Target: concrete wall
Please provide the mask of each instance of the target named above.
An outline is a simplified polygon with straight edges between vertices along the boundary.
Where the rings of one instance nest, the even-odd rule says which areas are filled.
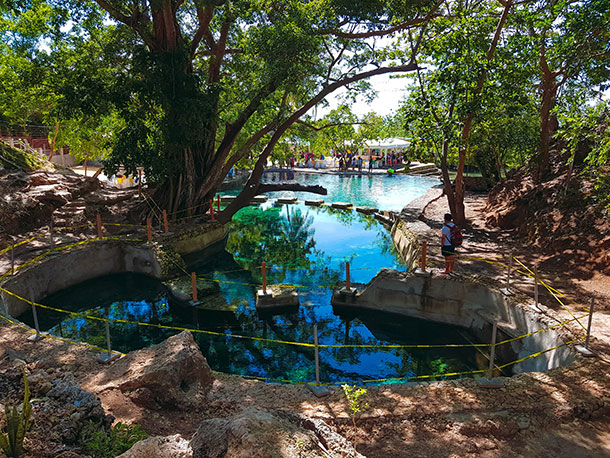
[[[3,288],[25,298],[36,301],[48,295],[76,284],[104,275],[126,272],[143,273],[157,278],[161,278],[161,267],[152,249],[143,245],[136,246],[114,241],[105,241],[88,244],[60,255],[47,257],[41,262],[21,271],[14,277],[8,277],[2,285]],[[30,308],[28,304],[3,292],[0,295],[0,312],[16,317]]]
[[[400,254],[407,267],[407,271],[413,271],[417,265],[421,252],[420,247],[420,243],[415,232],[411,230],[405,222],[399,219],[394,224],[391,230],[392,239],[396,248]]]
[[[178,253],[183,256],[189,254],[201,251],[223,240],[227,235],[229,226],[216,222],[208,222],[205,224],[199,225],[182,232],[168,236],[164,242],[168,244]]]
[[[490,341],[492,323],[497,321],[499,331],[498,342],[508,337],[516,337],[548,327],[536,319],[535,314],[522,305],[514,304],[503,294],[480,284],[444,277],[427,277],[383,269],[363,291],[359,293],[347,307],[357,307],[383,311],[467,328],[483,341]],[[517,359],[560,345],[562,341],[553,330],[547,330],[505,345],[511,348],[497,347],[498,351],[517,355]],[[545,370],[571,363],[575,359],[572,352],[567,346],[562,347],[513,366],[514,373]]]

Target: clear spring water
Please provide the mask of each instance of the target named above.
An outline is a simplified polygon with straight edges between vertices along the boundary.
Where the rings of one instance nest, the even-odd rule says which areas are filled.
[[[387,231],[372,217],[353,212],[297,205],[277,206],[267,204],[261,207],[247,207],[236,214],[225,251],[213,255],[191,256],[189,269],[217,286],[216,292],[202,300],[202,307],[192,308],[170,301],[163,286],[156,280],[136,274],[122,274],[92,280],[47,297],[42,303],[87,314],[145,322],[276,340],[313,343],[313,324],[318,324],[319,344],[427,344],[466,343],[474,338],[463,330],[444,325],[375,312],[347,313],[330,305],[332,290],[344,278],[345,262],[351,261],[352,281],[365,284],[383,267],[402,268]],[[356,383],[365,380],[430,375],[475,370],[485,362],[474,348],[409,349],[342,348],[320,348],[321,381]],[[313,348],[195,333],[195,337],[212,368],[224,372],[280,380],[315,381]],[[57,334],[105,347],[104,323],[40,310],[41,327]],[[264,259],[269,267],[268,284],[289,284],[297,286],[301,306],[274,314],[257,314],[254,297],[261,282],[260,264]],[[113,348],[124,352],[159,342],[178,331],[126,324],[112,323],[111,330]],[[366,202],[362,196],[354,203],[381,206],[377,201]],[[360,178],[360,190],[368,178]],[[346,186],[341,189],[354,189],[355,185]],[[329,179],[324,175],[316,175],[320,179]],[[349,201],[343,193],[339,199]]]

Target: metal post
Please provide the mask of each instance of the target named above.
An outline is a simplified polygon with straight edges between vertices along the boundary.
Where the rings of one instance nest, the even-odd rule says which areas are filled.
[[[102,238],[103,240],[101,215],[99,213],[96,215],[97,225],[98,237],[101,241]]]
[[[319,356],[318,339],[318,335],[317,324],[314,324],[314,339],[315,361],[315,370],[316,384],[320,385],[319,366]]]
[[[488,375],[487,379],[488,378],[492,378],[493,376],[493,372],[495,357],[495,347],[497,336],[497,324],[495,321],[493,324],[492,331],[492,335],[490,349],[490,359]]]
[[[106,338],[107,342],[107,348],[108,358],[110,359],[112,355],[111,344],[110,334],[109,323],[108,321],[105,321]],[[108,318],[108,314],[106,314],[106,318]]]
[[[263,294],[266,294],[266,288],[267,284],[266,275],[266,264],[264,260],[262,263],[261,270],[262,268],[262,288]]]
[[[197,282],[196,273],[194,272],[193,271],[191,275],[192,283],[192,290],[193,302],[196,303],[198,302],[197,293]]]
[[[168,234],[168,226],[167,213],[165,209],[162,211],[163,215],[164,233],[167,234]]]
[[[34,323],[37,335],[40,336],[40,331],[38,318],[37,313],[36,305],[34,301],[32,299],[31,301],[32,311],[33,315]]]
[[[152,242],[152,235],[151,222],[151,218],[147,218],[147,240],[148,244],[151,244]]]
[[[213,200],[211,199],[210,198],[209,203],[210,215],[211,221],[214,221],[214,215]]]
[[[350,271],[350,266],[349,262],[346,262],[346,290],[349,291],[351,290]]]
[[[53,237],[53,216],[52,214],[50,218],[49,231],[49,239],[50,247],[52,248],[54,244]]]
[[[534,289],[534,293],[535,305],[537,308],[539,304],[539,300],[538,275],[538,268],[536,265],[534,268],[534,282],[535,280]]]
[[[588,350],[589,348],[589,341],[592,322],[592,318],[594,309],[594,298],[591,298],[590,305],[589,316],[587,330],[587,334],[585,342],[585,346]]]
[[[14,275],[14,260],[15,262],[14,255],[14,244],[12,244],[11,247],[10,255],[11,259],[11,276]]]
[[[506,290],[508,291],[510,287],[510,280],[512,268],[513,255],[512,252],[509,255],[508,266],[506,284]]]
[[[424,273],[426,271],[427,251],[427,242],[425,241],[423,242],[422,243],[422,254],[421,265],[421,269]]]

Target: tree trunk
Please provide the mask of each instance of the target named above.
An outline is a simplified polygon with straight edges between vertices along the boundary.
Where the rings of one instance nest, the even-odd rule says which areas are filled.
[[[447,159],[449,147],[449,143],[447,139],[445,139],[442,146],[441,169],[442,174],[443,178],[444,192],[446,194],[451,214],[456,214],[456,209],[455,196],[450,178],[449,176],[447,164]]]
[[[551,110],[553,109],[555,102],[555,98],[558,87],[555,82],[556,74],[549,71],[543,71],[543,77],[541,95],[540,122],[539,154],[538,157],[537,171],[535,176],[536,182],[540,183],[550,172],[550,149],[552,134]]]
[[[456,224],[463,226],[466,222],[465,214],[464,199],[465,190],[463,180],[463,174],[467,149],[468,140],[474,118],[475,113],[471,111],[465,119],[461,137],[462,141],[459,152],[459,157],[457,173],[455,183],[455,213],[453,214]],[[496,27],[495,33],[486,57],[487,63],[491,62],[495,52],[501,33],[509,12],[513,4],[512,0],[505,1],[501,0],[504,7],[504,9]],[[480,77],[474,95],[475,97],[481,94],[487,75],[487,69],[484,69]]]

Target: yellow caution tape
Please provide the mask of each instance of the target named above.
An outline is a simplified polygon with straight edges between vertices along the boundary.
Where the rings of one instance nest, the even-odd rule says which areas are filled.
[[[52,339],[60,341],[69,344],[81,346],[95,350],[108,353],[107,349],[89,344],[90,343],[76,341],[71,339],[55,336],[51,334],[43,333],[45,334],[40,334],[35,330],[21,323],[12,320],[0,314],[0,318],[2,318],[16,326],[29,332],[33,334],[37,334],[43,337]],[[114,350],[112,350],[111,353],[116,355],[125,356],[125,354]]]

